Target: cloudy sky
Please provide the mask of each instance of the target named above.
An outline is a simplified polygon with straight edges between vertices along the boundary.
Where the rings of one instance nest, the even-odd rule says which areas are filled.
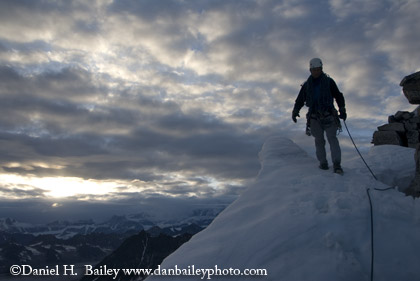
[[[149,204],[216,204],[230,201],[238,195],[246,184],[254,179],[259,169],[258,152],[267,137],[280,134],[288,136],[311,152],[314,140],[304,135],[305,119],[295,124],[291,121],[291,111],[300,86],[309,75],[308,62],[313,57],[320,57],[324,62],[324,70],[335,80],[346,99],[349,126],[361,147],[369,147],[373,131],[398,110],[414,110],[402,94],[399,83],[403,77],[420,69],[420,17],[420,1],[346,0],[314,1],[309,0],[203,1],[170,0],[166,1],[141,0],[53,1],[11,0],[0,2],[0,191],[2,204],[0,216],[31,214],[50,218],[51,214],[65,214],[87,212],[92,205],[102,214],[104,209],[120,212]],[[348,137],[344,132],[340,137],[344,151],[351,150]]]

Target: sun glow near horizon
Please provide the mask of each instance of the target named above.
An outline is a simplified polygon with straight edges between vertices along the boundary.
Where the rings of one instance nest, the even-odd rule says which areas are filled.
[[[26,176],[11,174],[0,174],[0,180],[7,189],[15,192],[16,196],[10,196],[10,193],[2,192],[4,197],[11,199],[14,197],[21,198],[24,193],[28,193],[28,197],[33,197],[34,193],[41,197],[58,198],[56,199],[82,195],[102,195],[110,193],[117,192],[122,183],[110,180],[105,181],[101,180],[86,179],[75,177],[46,177]]]

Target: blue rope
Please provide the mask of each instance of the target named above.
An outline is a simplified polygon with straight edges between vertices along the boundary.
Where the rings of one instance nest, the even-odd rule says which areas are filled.
[[[374,262],[375,264],[374,255],[374,227],[373,212],[373,208],[372,201],[370,193],[370,188],[367,188],[366,192],[369,200],[370,210],[370,216],[371,236],[370,235],[371,243],[371,258],[370,277],[370,281],[374,281]],[[378,181],[378,179],[369,166],[366,162],[356,145],[353,139],[345,121],[344,119],[343,122],[345,126],[349,136],[356,150],[366,166],[372,175],[374,179]],[[373,189],[379,191],[384,191],[392,189],[394,189],[394,187],[391,187],[383,189],[375,188]]]

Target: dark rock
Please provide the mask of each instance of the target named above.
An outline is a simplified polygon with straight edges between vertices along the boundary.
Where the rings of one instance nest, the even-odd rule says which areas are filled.
[[[410,124],[411,123],[415,123],[419,124],[420,122],[420,116],[415,116],[409,119]]]
[[[404,77],[400,84],[403,88],[403,92],[405,96],[408,100],[410,104],[420,104],[420,71],[413,74]]]
[[[408,143],[408,147],[416,148],[416,147],[419,142],[419,131],[415,130],[409,130],[411,131],[407,131],[406,134]]]
[[[395,117],[396,116],[392,115],[388,117],[388,123],[393,123],[398,122]]]
[[[414,117],[414,113],[413,113],[406,111],[398,111],[394,116],[394,117],[397,121],[401,121],[410,119],[410,118]]]
[[[416,171],[415,176],[409,187],[405,190],[404,191],[406,195],[414,197],[414,198],[419,197],[420,197],[420,144],[417,144],[416,147],[416,151],[414,157],[414,158],[416,165]]]
[[[406,120],[403,122],[404,126],[404,127],[406,131],[410,131],[417,130],[418,128],[418,124],[413,122],[408,121],[410,120]]]
[[[401,132],[405,132],[405,128],[403,123],[402,123],[396,122],[398,123],[392,123],[383,125],[378,127],[378,130],[381,131],[392,131]]]
[[[404,143],[400,135],[395,131],[375,131],[373,135],[373,141],[374,145],[385,145],[387,144],[404,146]]]
[[[106,266],[109,268],[129,268],[156,269],[166,257],[177,249],[191,238],[192,234],[185,234],[175,237],[169,236],[164,234],[154,237],[144,231],[142,231],[136,235],[132,236],[127,239],[111,254],[94,267],[99,268]],[[127,275],[119,274],[117,280],[125,280],[129,281],[134,280],[142,280],[147,276]],[[111,276],[85,276],[80,280],[85,281],[93,280],[98,281],[112,280]]]

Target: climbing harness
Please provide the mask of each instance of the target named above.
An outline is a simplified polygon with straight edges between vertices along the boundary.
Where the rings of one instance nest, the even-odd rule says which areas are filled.
[[[374,280],[374,233],[373,212],[373,208],[372,201],[370,193],[370,188],[367,188],[366,190],[369,201],[370,209],[370,214],[371,236],[371,260],[370,277],[370,281]],[[343,122],[350,138],[356,150],[366,166],[376,181],[378,181],[378,179],[369,166],[366,162],[356,145],[353,139],[345,121],[344,119]],[[374,190],[381,191],[385,191],[389,190],[394,189],[394,187],[391,187],[383,189],[378,188],[374,188]]]
[[[317,112],[313,113],[310,109],[308,112],[306,116],[306,130],[305,132],[307,136],[311,136],[312,135],[311,128],[311,119],[313,119],[318,120],[323,128],[325,129],[324,125],[325,126],[329,126],[332,123],[330,119],[333,118],[333,121],[337,127],[337,136],[342,132],[342,128],[338,113],[336,109],[332,109],[332,110],[324,112]]]

